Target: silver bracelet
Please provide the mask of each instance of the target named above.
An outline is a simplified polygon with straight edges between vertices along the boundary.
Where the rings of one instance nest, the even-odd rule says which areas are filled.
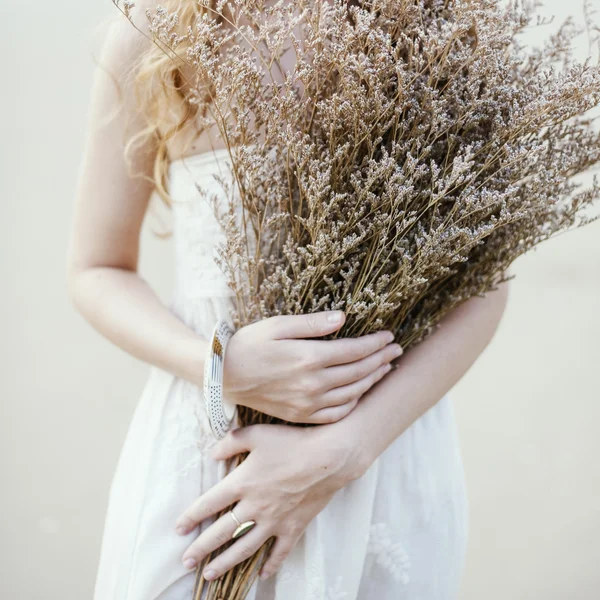
[[[236,412],[236,404],[227,403],[223,398],[223,372],[225,352],[228,341],[234,332],[224,320],[219,320],[215,325],[206,354],[204,373],[204,401],[211,429],[216,438],[222,439],[230,428]]]

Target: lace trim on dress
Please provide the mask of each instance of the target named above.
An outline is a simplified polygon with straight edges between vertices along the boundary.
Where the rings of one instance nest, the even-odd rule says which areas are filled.
[[[375,523],[371,525],[367,553],[370,554],[373,560],[369,562],[369,567],[375,565],[389,573],[397,582],[407,585],[410,580],[410,568],[411,564],[409,555],[402,543],[398,541],[393,541],[390,526],[385,523]]]

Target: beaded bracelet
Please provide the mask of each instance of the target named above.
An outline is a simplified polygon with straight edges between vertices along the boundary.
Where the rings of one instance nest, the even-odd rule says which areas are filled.
[[[223,399],[223,373],[225,349],[229,340],[234,332],[224,320],[218,320],[215,326],[207,350],[204,369],[204,395],[205,405],[211,429],[216,438],[222,439],[230,428],[235,415],[236,405],[228,403]]]

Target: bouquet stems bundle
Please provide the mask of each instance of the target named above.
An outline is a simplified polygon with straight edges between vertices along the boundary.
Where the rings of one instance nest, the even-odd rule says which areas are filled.
[[[275,315],[341,309],[347,314],[342,336],[357,336],[384,328],[393,330],[405,349],[429,335],[444,315],[465,300],[493,290],[507,278],[507,268],[518,257],[549,237],[593,221],[588,208],[600,195],[597,179],[584,188],[577,177],[600,161],[600,137],[588,112],[600,104],[600,67],[590,62],[574,63],[570,44],[579,31],[567,20],[542,48],[526,49],[518,38],[533,21],[537,4],[493,0],[299,0],[292,2],[255,0],[205,1],[191,23],[180,23],[178,15],[161,8],[148,13],[152,39],[180,64],[186,80],[186,100],[201,129],[216,125],[230,155],[231,177],[219,178],[226,196],[198,190],[213,206],[226,235],[218,260],[237,299],[234,320],[238,327]],[[196,598],[243,600],[253,580],[265,549],[210,585],[199,576]],[[243,425],[274,420],[245,407],[239,413]]]

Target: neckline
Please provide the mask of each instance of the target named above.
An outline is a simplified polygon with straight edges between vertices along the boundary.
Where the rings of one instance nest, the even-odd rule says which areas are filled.
[[[202,164],[223,156],[229,156],[229,149],[226,147],[222,147],[213,149],[199,153],[182,156],[169,162],[169,169],[175,165],[179,165],[184,166],[189,163]]]
[[[174,165],[179,165],[184,166],[188,163],[199,164],[203,164],[224,156],[229,158],[229,149],[226,147],[221,147],[212,149],[199,153],[182,156],[169,162],[169,168]],[[249,144],[245,147],[249,149],[258,145],[256,144]],[[234,146],[231,150],[234,152],[239,148]]]

